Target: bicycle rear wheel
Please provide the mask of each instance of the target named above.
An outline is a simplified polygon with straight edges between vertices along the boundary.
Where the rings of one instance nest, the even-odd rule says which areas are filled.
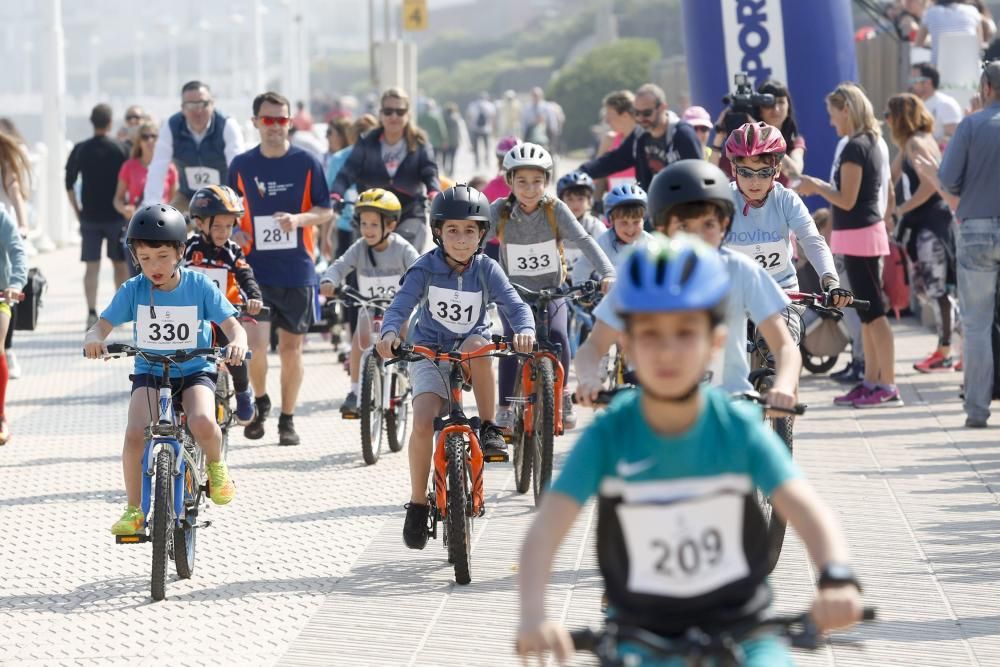
[[[201,490],[198,488],[196,476],[189,466],[185,467],[184,481],[186,514],[184,519],[173,530],[173,556],[178,577],[186,580],[192,576],[194,568],[195,558],[198,505],[200,501]]]
[[[776,566],[779,559],[786,530],[786,523],[774,509],[769,498],[759,489],[755,489],[755,497],[764,519],[767,532],[768,564],[767,573],[770,574]],[[793,427],[794,419],[790,417],[767,418],[768,424],[781,438],[788,448],[790,455],[793,451]],[[774,377],[766,376],[761,379],[756,388],[758,392],[763,394],[771,388]]]
[[[393,452],[400,452],[404,446],[408,424],[410,407],[410,390],[408,378],[403,370],[396,367],[398,369],[390,373],[391,383],[391,395],[397,406],[385,412],[385,420],[389,450]]]
[[[171,526],[173,512],[172,457],[170,451],[164,448],[158,452],[155,463],[155,492],[152,525],[152,561],[151,594],[155,602],[165,599],[165,593],[168,559],[171,550],[172,534]]]
[[[362,369],[362,376],[360,406],[360,422],[362,449],[363,457],[366,464],[371,465],[376,463],[379,459],[384,431],[383,427],[382,384],[383,377],[378,359],[375,354],[368,354]]]
[[[534,498],[536,506],[540,504],[542,496],[551,481],[552,474],[555,422],[555,395],[554,382],[555,374],[551,358],[543,357],[536,361],[534,420],[532,438],[532,470]]]
[[[514,469],[516,491],[521,494],[526,493],[531,487],[531,481],[533,454],[533,444],[526,436],[524,425],[524,410],[525,398],[521,378],[522,368],[519,367],[516,376],[512,402],[510,408],[512,412],[511,423],[511,443],[513,450],[512,462]]]
[[[446,442],[447,462],[447,514],[445,522],[449,560],[454,566],[456,583],[467,586],[471,581],[471,549],[472,523],[470,507],[470,482],[466,461],[466,450],[464,437],[456,434],[449,437]]]

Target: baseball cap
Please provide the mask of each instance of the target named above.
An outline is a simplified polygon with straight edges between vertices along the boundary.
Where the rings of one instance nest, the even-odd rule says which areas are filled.
[[[984,62],[982,66],[982,70],[983,74],[994,89],[1000,88],[1000,60],[992,60],[994,61]]]
[[[683,120],[695,127],[712,128],[713,126],[710,115],[706,109],[700,106],[691,106],[684,111],[683,116]]]

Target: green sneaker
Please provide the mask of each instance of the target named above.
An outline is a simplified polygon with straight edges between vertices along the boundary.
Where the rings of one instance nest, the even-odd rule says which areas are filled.
[[[207,463],[207,470],[209,478],[209,486],[210,496],[213,502],[218,505],[228,504],[235,497],[236,491],[235,485],[229,476],[227,465],[223,462]]]
[[[118,521],[114,523],[111,529],[112,534],[118,536],[136,535],[143,531],[145,524],[145,516],[140,507],[136,506],[128,505],[123,515]]]

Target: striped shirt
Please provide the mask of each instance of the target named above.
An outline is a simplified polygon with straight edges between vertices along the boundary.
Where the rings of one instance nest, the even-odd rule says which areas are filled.
[[[946,33],[959,33],[971,35],[977,35],[977,29],[981,20],[981,15],[975,7],[965,4],[956,3],[949,5],[933,5],[926,10],[923,19],[923,26],[927,29],[932,41],[932,48],[931,60],[936,65],[938,61],[938,52],[939,36]]]

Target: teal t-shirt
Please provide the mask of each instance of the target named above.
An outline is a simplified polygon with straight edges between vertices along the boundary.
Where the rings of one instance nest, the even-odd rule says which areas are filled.
[[[151,282],[142,274],[127,280],[116,293],[110,305],[101,313],[101,317],[115,326],[133,321],[133,346],[159,354],[168,354],[181,350],[212,347],[212,322],[220,323],[238,313],[218,288],[203,273],[181,268],[179,285],[169,291],[153,290]],[[211,364],[203,359],[195,359],[171,366],[170,377],[186,377],[198,372],[210,372],[214,370]],[[162,376],[161,367],[137,356],[135,360],[135,373]],[[154,305],[150,309],[151,294]]]

